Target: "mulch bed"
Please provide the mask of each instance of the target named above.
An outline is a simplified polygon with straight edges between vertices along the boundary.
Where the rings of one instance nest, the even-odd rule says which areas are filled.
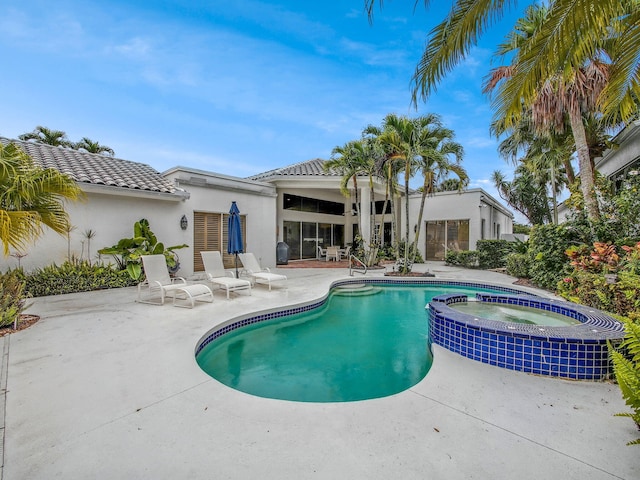
[[[5,327],[0,328],[0,337],[20,331],[28,328],[40,320],[40,316],[36,315],[24,314],[20,314],[17,324],[16,330],[12,325]]]

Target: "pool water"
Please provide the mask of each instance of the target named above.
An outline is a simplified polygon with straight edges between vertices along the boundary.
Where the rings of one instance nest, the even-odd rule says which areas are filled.
[[[455,310],[482,318],[507,322],[548,326],[566,326],[577,325],[581,323],[580,321],[561,314],[540,309],[516,305],[509,305],[471,301],[466,303],[462,303],[450,304],[449,307]]]
[[[383,397],[404,391],[424,378],[432,364],[428,335],[428,316],[424,308],[434,296],[449,293],[462,293],[473,297],[478,291],[488,292],[492,290],[452,286],[401,286],[385,285],[376,288],[368,295],[332,292],[322,307],[309,311],[265,321],[238,329],[224,335],[207,345],[197,356],[197,362],[204,371],[222,383],[237,390],[263,397],[308,402],[343,402]]]

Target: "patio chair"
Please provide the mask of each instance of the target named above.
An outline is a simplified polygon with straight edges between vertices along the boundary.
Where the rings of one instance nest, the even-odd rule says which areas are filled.
[[[254,283],[268,284],[270,292],[271,290],[271,283],[275,281],[286,281],[287,277],[284,275],[273,273],[272,274],[268,268],[263,269],[255,257],[254,253],[240,253],[239,257],[244,269]]]
[[[224,269],[221,253],[218,251],[200,251],[203,262],[206,276],[208,281],[220,288],[225,288],[228,300],[231,291],[248,290],[251,296],[251,282],[247,280],[236,278],[233,272]]]
[[[324,249],[320,246],[317,246],[317,260],[319,260],[326,256],[327,252],[326,253],[326,249]]]
[[[332,260],[336,261],[340,261],[340,252],[339,247],[335,246],[328,246],[326,250],[326,261]]]
[[[187,306],[176,302],[176,297],[180,300],[186,300],[193,307],[195,301],[213,301],[213,296],[211,290],[205,285],[200,284],[192,285],[187,285],[186,280],[182,277],[171,278],[167,267],[165,255],[160,254],[155,255],[143,255],[141,258],[146,279],[138,285],[138,296],[137,301],[140,303],[163,305],[166,297],[170,296],[173,298],[175,306]],[[143,289],[147,289],[147,296],[143,298]]]

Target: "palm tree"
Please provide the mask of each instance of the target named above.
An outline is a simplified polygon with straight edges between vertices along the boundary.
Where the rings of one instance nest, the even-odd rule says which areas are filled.
[[[587,60],[601,56],[603,49],[603,40],[607,39],[607,52],[603,54],[611,60],[611,78],[600,99],[602,110],[617,121],[627,121],[637,114],[637,98],[640,94],[640,3],[635,0],[605,0],[577,2],[573,0],[550,0],[547,19],[539,30],[533,33],[528,49],[520,58],[521,66],[513,77],[509,87],[511,102],[505,105],[504,117],[515,122],[521,113],[521,101],[529,105],[537,95],[539,86],[547,79],[562,71],[571,77],[565,69],[567,65],[582,66]],[[439,82],[463,60],[480,36],[510,8],[518,3],[514,0],[496,1],[486,0],[475,1],[465,0],[456,0],[446,18],[431,30],[427,44],[413,76],[413,101],[424,100],[436,89]],[[365,0],[365,5],[371,21],[376,0]]]
[[[351,141],[341,146],[337,146],[332,150],[331,159],[325,162],[323,167],[326,172],[336,172],[342,176],[340,186],[340,191],[346,198],[350,198],[349,183],[353,184],[355,206],[357,217],[358,229],[361,233],[361,221],[358,192],[358,176],[363,174],[365,169],[366,157],[364,145],[359,141]]]
[[[445,178],[438,183],[435,188],[435,192],[463,191],[468,185],[468,180],[466,181],[462,180],[458,178]]]
[[[114,157],[114,150],[107,146],[103,145],[96,141],[93,141],[86,137],[83,137],[80,141],[74,144],[74,148],[77,150],[83,150],[87,152],[92,153],[104,155]]]
[[[455,134],[452,130],[443,127],[438,116],[434,116],[433,123],[424,125],[421,132],[418,167],[422,173],[423,181],[421,196],[421,201],[413,245],[413,262],[415,258],[420,234],[423,215],[427,195],[435,193],[436,188],[440,181],[451,173],[456,174],[462,186],[468,182],[468,174],[461,164],[464,154],[462,145],[454,141]]]
[[[493,103],[496,110],[495,117],[503,128],[514,128],[526,118],[526,124],[531,124],[535,134],[546,134],[550,131],[562,134],[568,122],[572,133],[579,162],[581,189],[588,218],[593,221],[599,218],[599,209],[595,192],[594,169],[591,157],[585,125],[583,119],[598,111],[598,98],[608,82],[610,67],[595,57],[588,58],[578,67],[565,66],[540,81],[528,102],[521,97],[514,99],[513,83],[521,70],[529,68],[526,62],[527,55],[535,45],[538,33],[545,29],[551,18],[553,7],[531,6],[526,11],[525,17],[519,20],[514,31],[507,38],[507,42],[500,46],[497,55],[514,54],[511,65],[495,68],[485,83],[484,92],[498,91]],[[512,110],[514,104],[519,104],[518,115],[514,116]]]
[[[0,236],[3,246],[3,252],[6,257],[11,247],[23,252],[26,244],[41,236],[44,225],[64,236],[68,230],[69,220],[63,204],[64,200],[76,200],[82,197],[82,192],[73,179],[53,169],[45,169],[35,166],[30,157],[16,145],[12,143],[6,145],[0,144]]]
[[[417,170],[423,168],[426,173],[428,167],[425,162],[425,158],[432,158],[437,150],[438,140],[434,144],[433,130],[442,128],[440,118],[434,114],[427,114],[413,119],[405,116],[398,116],[394,114],[388,114],[383,121],[378,140],[383,147],[387,161],[401,163],[404,179],[405,213],[405,238],[404,261],[401,268],[403,273],[407,273],[410,268],[409,258],[414,259],[414,253],[410,254],[409,232],[410,228],[409,213],[409,182]],[[448,138],[442,138],[441,141],[449,141]]]
[[[548,200],[546,188],[546,184],[539,181],[524,164],[520,164],[516,169],[514,173],[514,177],[512,181],[507,180],[502,172],[498,171],[493,172],[492,179],[501,198],[509,205],[516,210],[524,215],[532,225],[549,223],[551,220],[551,213]]]
[[[562,143],[557,142],[553,135],[548,137],[538,137],[537,141],[532,144],[529,149],[526,156],[523,160],[523,164],[527,167],[539,183],[544,184],[550,184],[550,189],[552,202],[553,222],[556,226],[558,223],[557,196],[561,191],[563,186],[567,184],[567,178],[564,172],[563,167],[567,158],[571,156],[573,145],[566,142]]]
[[[384,152],[384,147],[381,143],[379,138],[382,133],[382,128],[373,125],[369,125],[363,130],[363,138],[369,138],[377,144],[382,150],[381,155],[377,156],[376,161],[375,170],[378,177],[384,179],[385,185],[385,198],[382,210],[382,217],[378,234],[378,239],[383,239],[386,212],[389,207],[392,213],[392,230],[395,234],[395,245],[397,246],[399,242],[399,232],[397,228],[396,212],[394,207],[395,203],[394,199],[398,192],[397,178],[402,168],[402,164],[395,158]]]
[[[414,173],[416,164],[415,163],[417,154],[416,150],[416,146],[418,122],[405,116],[398,116],[394,114],[388,114],[384,119],[382,124],[381,133],[378,138],[379,141],[383,146],[388,161],[400,163],[404,176],[405,216],[405,237],[404,260],[402,267],[402,272],[406,274],[409,270],[409,207],[408,203],[409,191],[409,182]]]
[[[67,139],[65,131],[53,130],[42,126],[38,126],[31,132],[19,135],[18,139],[25,141],[33,141],[37,143],[41,143],[54,146],[71,147],[74,145]]]

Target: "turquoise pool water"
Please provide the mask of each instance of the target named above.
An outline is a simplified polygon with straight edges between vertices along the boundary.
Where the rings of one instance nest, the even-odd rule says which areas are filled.
[[[492,290],[453,286],[413,285],[383,285],[375,287],[370,294],[348,294],[332,291],[323,306],[314,310],[265,321],[229,332],[207,345],[197,356],[197,362],[204,371],[225,385],[244,392],[268,398],[314,402],[338,402],[362,400],[387,396],[406,390],[424,378],[433,362],[428,339],[428,316],[424,308],[434,296],[449,293],[463,293],[473,297],[479,291],[488,292]]]

